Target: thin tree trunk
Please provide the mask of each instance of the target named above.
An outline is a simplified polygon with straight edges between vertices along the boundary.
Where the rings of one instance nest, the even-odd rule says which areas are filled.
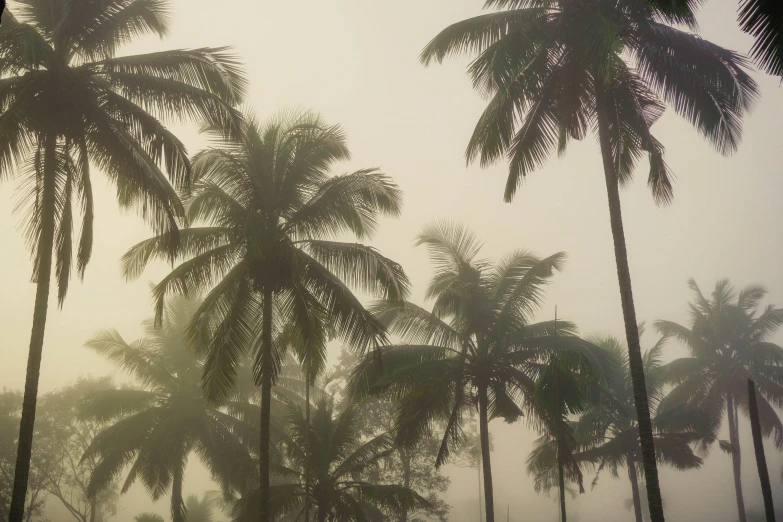
[[[171,507],[172,522],[186,522],[186,511],[183,496],[183,482],[184,464],[174,468],[172,482]]]
[[[647,493],[652,522],[661,522],[665,520],[659,484],[653,434],[645,380],[638,328],[633,297],[619,193],[619,185],[615,170],[609,135],[609,125],[606,109],[605,91],[600,79],[595,81],[595,93],[600,145],[607,189],[611,228],[613,239],[622,307],[629,353],[629,363],[632,380],[635,406],[637,415],[642,453],[642,461],[645,473]]]
[[[410,464],[411,458],[409,453],[402,448],[398,448],[398,452],[401,461],[403,472],[403,485],[406,489],[410,489],[411,477],[411,469]],[[408,508],[404,506],[400,518],[400,522],[408,522]]]
[[[727,411],[729,423],[729,432],[731,448],[731,452],[735,490],[739,522],[747,522],[741,479],[741,454],[739,442],[738,430],[736,412],[736,408],[732,395],[727,398]]]
[[[560,438],[558,434],[557,441],[558,446],[557,455],[558,470],[559,490],[560,500],[561,522],[567,522],[566,499],[564,467],[562,457],[562,450]]]
[[[767,522],[775,522],[775,517],[771,486],[765,455],[759,417],[755,384],[753,380],[748,379],[749,412],[756,459],[761,485]]]
[[[262,321],[261,385],[260,454],[260,515],[261,522],[272,522],[270,507],[270,447],[271,411],[272,365],[272,320],[273,308],[272,304],[273,294],[272,290],[265,290],[263,298]]]
[[[35,275],[37,285],[26,375],[25,387],[20,427],[12,497],[9,515],[9,522],[23,522],[33,442],[38,388],[50,289],[53,242],[55,223],[55,214],[56,136],[46,136],[44,159],[43,188],[40,202],[41,208],[41,227],[38,245]]]
[[[636,522],[644,522],[637,472],[635,462],[635,457],[630,453],[626,455],[628,473],[632,488],[632,492],[633,504]]]
[[[310,484],[309,463],[310,445],[309,447],[310,424],[310,380],[309,375],[306,375],[306,422],[305,445],[306,450],[305,467],[304,471],[306,484],[305,493],[305,499],[304,518],[305,522],[309,522],[310,520],[309,512],[310,504]]]
[[[488,404],[487,389],[485,385],[479,388],[479,414],[480,434],[482,458],[484,483],[485,508],[486,514],[486,522],[494,522],[494,503],[490,453],[490,449],[488,427]]]

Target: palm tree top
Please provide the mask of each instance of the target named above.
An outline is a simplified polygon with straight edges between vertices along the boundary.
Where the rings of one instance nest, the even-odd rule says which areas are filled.
[[[478,158],[483,167],[507,156],[510,168],[505,197],[511,200],[526,174],[541,166],[554,150],[563,153],[571,139],[582,140],[597,124],[597,105],[608,95],[607,107],[616,170],[620,183],[630,180],[636,164],[645,153],[650,158],[649,187],[658,202],[668,202],[672,196],[672,175],[664,159],[664,147],[649,131],[664,111],[666,103],[695,126],[704,137],[723,154],[734,153],[741,139],[741,117],[752,108],[758,94],[757,85],[747,72],[748,62],[743,56],[713,44],[687,31],[696,26],[691,4],[684,9],[653,7],[645,0],[488,0],[484,7],[498,10],[452,24],[435,37],[423,50],[420,58],[425,65],[449,56],[467,54],[475,57],[467,69],[475,88],[490,99],[465,152],[468,162]],[[685,25],[685,31],[672,25]]]

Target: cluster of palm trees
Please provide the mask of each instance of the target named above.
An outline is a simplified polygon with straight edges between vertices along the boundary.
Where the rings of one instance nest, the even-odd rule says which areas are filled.
[[[675,337],[689,344],[693,357],[665,365],[662,371],[673,387],[667,396],[645,369],[631,287],[619,192],[645,154],[649,162],[648,182],[656,202],[669,202],[674,194],[663,146],[650,129],[669,104],[724,155],[733,152],[741,140],[741,121],[759,94],[744,57],[675,27],[697,28],[692,3],[637,0],[487,0],[492,12],[449,26],[426,46],[421,57],[424,64],[463,52],[476,56],[468,70],[477,89],[490,98],[465,154],[488,165],[506,155],[510,168],[505,197],[510,202],[525,175],[541,166],[550,154],[595,130],[600,144],[626,333],[627,359],[577,336],[575,325],[562,321],[533,322],[547,280],[562,266],[562,253],[543,259],[520,250],[495,263],[477,259],[479,243],[464,227],[442,223],[429,226],[418,238],[431,252],[437,271],[427,291],[436,304],[427,311],[407,301],[410,284],[401,267],[372,247],[344,239],[370,240],[382,217],[400,214],[402,193],[389,176],[371,168],[333,177],[331,167],[350,156],[343,130],[306,111],[285,114],[264,123],[240,108],[248,85],[238,59],[225,47],[118,56],[121,46],[144,34],[166,35],[170,18],[166,3],[158,0],[18,0],[0,26],[0,179],[18,178],[21,186],[20,203],[37,285],[10,519],[21,522],[33,442],[36,402],[51,281],[56,279],[59,304],[64,302],[74,264],[80,276],[90,261],[93,242],[92,166],[115,185],[119,206],[138,210],[155,236],[131,248],[123,259],[123,273],[132,280],[151,262],[162,259],[177,265],[152,291],[156,305],[149,346],[127,345],[113,332],[92,341],[90,346],[143,377],[144,390],[120,391],[90,403],[94,415],[122,420],[95,439],[90,451],[102,459],[92,481],[98,490],[133,461],[126,486],[139,477],[156,496],[182,482],[186,454],[195,450],[218,476],[226,477],[225,491],[257,491],[258,497],[236,505],[256,506],[262,522],[293,506],[301,493],[320,519],[349,520],[374,493],[352,485],[334,497],[312,478],[317,465],[330,470],[371,461],[391,444],[415,444],[423,434],[442,424],[444,436],[435,464],[441,465],[462,441],[462,424],[470,409],[478,409],[488,522],[494,519],[488,421],[496,416],[512,421],[524,415],[551,445],[562,500],[566,479],[582,484],[582,462],[627,466],[630,474],[641,464],[652,522],[665,520],[656,467],[670,449],[710,440],[691,414],[683,422],[675,412],[706,412],[714,422],[727,412],[739,510],[743,521],[737,435],[738,410],[749,411],[759,422],[758,435],[771,434],[783,446],[783,430],[772,406],[781,404],[780,350],[765,340],[781,319],[776,308],[753,314],[764,292],[755,287],[735,295],[726,284],[712,298],[697,298],[692,329],[657,323],[665,339]],[[351,424],[351,414],[320,401],[311,419],[309,389],[326,365],[326,344],[334,337],[365,356],[349,382],[352,396],[385,395],[399,402],[398,432],[363,450],[348,436],[343,453],[316,459],[318,436]],[[290,351],[305,374],[305,420],[290,412],[285,455],[274,455],[274,387]],[[192,156],[163,122],[198,120],[215,145]],[[767,37],[771,18],[748,3],[745,26],[761,30],[756,56],[774,71],[777,40]],[[251,413],[236,404],[242,377],[258,386],[257,442],[245,436]],[[186,322],[166,311],[169,293],[204,298]],[[180,429],[179,451],[147,452],[139,443]],[[638,432],[639,450],[630,442],[610,458],[598,439]],[[160,332],[175,327],[182,346],[200,349],[198,360],[168,350]],[[420,501],[412,492],[397,491],[380,504],[393,511]],[[180,387],[200,388],[199,400],[181,404]],[[171,502],[174,521],[185,519],[181,494]],[[374,309],[365,308],[354,290],[381,299]],[[597,406],[609,392],[616,394],[618,409]],[[274,488],[291,487],[302,477],[303,487],[272,497]],[[222,468],[230,464],[259,472],[235,473]],[[390,345],[390,331],[411,344]],[[658,364],[655,351],[646,358],[650,373]],[[238,459],[217,460],[217,449]],[[744,333],[725,331],[732,320]]]

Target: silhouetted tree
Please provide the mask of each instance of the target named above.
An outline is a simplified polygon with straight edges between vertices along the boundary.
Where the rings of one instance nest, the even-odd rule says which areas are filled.
[[[541,355],[556,349],[589,352],[589,344],[573,336],[573,325],[562,321],[558,323],[561,335],[555,337],[553,321],[531,324],[532,313],[542,304],[544,287],[555,271],[562,267],[565,256],[562,252],[541,260],[527,251],[517,250],[496,263],[475,259],[481,247],[475,236],[462,226],[445,222],[429,225],[418,237],[417,244],[427,246],[436,271],[427,289],[426,297],[435,299],[431,312],[408,302],[400,304],[379,303],[376,309],[379,318],[389,325],[390,330],[412,344],[383,347],[363,360],[351,378],[350,393],[359,398],[374,394],[398,398],[397,441],[406,446],[414,445],[440,421],[446,425],[435,463],[437,467],[446,462],[450,452],[460,447],[465,416],[471,409],[478,408],[482,456],[486,515],[487,522],[494,521],[494,504],[488,426],[490,420],[499,417],[511,422],[523,415],[527,400],[533,394]]]
[[[231,390],[239,364],[252,351],[256,384],[261,387],[261,513],[260,520],[269,522],[269,458],[271,389],[292,330],[310,350],[318,350],[322,359],[326,354],[323,330],[329,324],[350,347],[361,350],[385,340],[384,327],[362,306],[347,284],[396,301],[406,297],[409,283],[400,266],[366,245],[333,240],[346,232],[364,240],[373,235],[381,215],[399,215],[402,193],[389,177],[375,169],[366,169],[338,177],[327,174],[333,163],[350,157],[341,126],[328,126],[316,114],[301,112],[260,124],[250,116],[240,136],[197,154],[193,161],[195,193],[187,205],[190,222],[206,222],[206,226],[181,230],[177,258],[183,260],[153,291],[159,314],[167,292],[209,291],[192,324],[206,328],[210,346],[205,361],[203,387],[209,399],[223,399]],[[124,257],[124,273],[129,277],[138,277],[150,260],[169,256],[170,234],[163,234],[136,245]]]
[[[184,213],[175,188],[187,187],[191,169],[184,146],[158,118],[177,119],[199,116],[230,132],[237,130],[236,115],[231,106],[241,101],[246,83],[235,58],[223,49],[178,50],[118,58],[117,51],[132,39],[150,34],[166,35],[169,22],[166,0],[19,0],[16,13],[7,12],[0,28],[0,145],[0,180],[19,178],[22,196],[19,211],[34,262],[33,280],[37,285],[27,368],[10,522],[22,522],[32,447],[37,394],[53,264],[60,306],[66,296],[75,253],[77,273],[82,276],[92,253],[94,210],[90,164],[98,166],[116,188],[119,207],[137,209],[157,232],[169,232],[169,248],[177,244],[177,221]],[[74,244],[73,227],[82,222],[78,245]]]
[[[710,299],[704,296],[693,279],[689,283],[695,299],[689,306],[691,325],[686,327],[670,321],[659,321],[654,324],[659,332],[667,338],[673,338],[685,344],[691,356],[677,359],[664,366],[667,377],[675,386],[664,401],[669,404],[683,404],[703,410],[720,422],[727,416],[730,440],[720,445],[732,455],[735,490],[740,522],[746,522],[741,476],[741,453],[739,440],[738,411],[748,412],[748,393],[747,380],[751,379],[756,383],[759,420],[762,431],[766,436],[773,434],[776,447],[783,450],[783,426],[772,405],[783,406],[783,348],[769,341],[770,336],[783,324],[783,310],[768,306],[759,315],[756,311],[767,291],[760,285],[751,285],[737,292],[727,279],[718,281]]]
[[[88,396],[81,411],[85,417],[115,422],[96,435],[85,452],[83,460],[96,458],[98,462],[93,471],[88,487],[88,495],[96,495],[107,485],[112,483],[127,466],[131,465],[120,492],[125,493],[138,478],[142,481],[155,501],[170,490],[172,522],[186,522],[186,513],[183,491],[184,474],[189,455],[195,452],[216,478],[227,483],[236,462],[250,462],[250,455],[241,441],[249,439],[251,427],[221,410],[220,405],[208,401],[201,395],[202,359],[193,353],[204,348],[188,344],[185,335],[185,329],[198,305],[180,298],[173,299],[165,309],[161,327],[156,327],[151,320],[146,324],[146,336],[129,344],[114,330],[105,331],[87,342],[87,346],[110,360],[134,377],[142,389],[105,390]]]
[[[592,128],[597,132],[608,196],[610,218],[640,434],[649,503],[653,522],[664,522],[655,455],[653,432],[647,398],[618,186],[629,182],[639,158],[648,155],[650,168],[648,182],[656,202],[666,202],[672,198],[671,174],[664,160],[664,147],[649,130],[665,109],[660,97],[688,120],[722,153],[734,152],[740,140],[742,115],[750,108],[757,93],[756,84],[746,72],[744,58],[669,24],[683,24],[692,29],[696,23],[691,10],[652,9],[645,0],[487,0],[485,6],[506,9],[452,24],[433,39],[421,53],[424,64],[442,60],[448,55],[469,53],[477,55],[468,69],[475,87],[491,99],[467,147],[466,156],[469,161],[479,157],[482,165],[488,165],[506,155],[511,164],[504,198],[510,202],[526,175],[544,163],[556,148],[562,155],[571,139],[582,140]]]

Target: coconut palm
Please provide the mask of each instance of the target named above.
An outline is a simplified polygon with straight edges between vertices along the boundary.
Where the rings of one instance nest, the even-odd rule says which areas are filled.
[[[561,522],[567,522],[566,500],[567,480],[577,484],[580,493],[584,492],[582,470],[576,456],[580,446],[575,433],[573,417],[582,413],[589,403],[599,399],[599,383],[615,370],[610,366],[605,368],[593,368],[591,360],[579,353],[563,353],[557,352],[547,356],[541,367],[533,395],[532,404],[536,414],[541,420],[544,435],[537,440],[527,462],[527,471],[535,476],[535,489],[548,491],[554,486],[558,488]]]
[[[774,442],[778,449],[783,449],[783,426],[772,405],[783,406],[783,348],[769,341],[770,336],[783,324],[783,310],[768,306],[759,314],[757,310],[767,291],[761,285],[752,285],[736,291],[728,280],[717,280],[711,299],[704,296],[694,280],[690,280],[689,284],[695,299],[689,306],[691,319],[689,328],[670,321],[659,321],[654,324],[663,336],[681,341],[689,350],[690,356],[674,360],[665,366],[669,379],[675,386],[665,400],[671,404],[684,404],[702,409],[721,422],[725,417],[728,421],[729,442],[721,444],[732,456],[735,489],[739,520],[745,522],[746,518],[741,480],[741,456],[738,428],[738,411],[748,412],[748,379],[752,379],[757,389],[757,404],[761,431],[767,436],[774,435]]]
[[[308,487],[317,521],[347,522],[357,520],[387,521],[385,516],[398,515],[405,509],[428,508],[429,502],[412,490],[399,485],[373,483],[365,479],[368,472],[394,450],[393,438],[387,434],[363,439],[358,408],[351,405],[337,413],[331,400],[324,398],[316,403],[309,425],[302,407],[289,405],[287,419],[288,435],[285,445],[285,460],[273,469],[280,482],[272,487],[271,506],[272,515],[284,520],[299,518],[304,510],[304,500]],[[238,501],[235,507],[235,521],[240,522],[258,520],[258,491]],[[305,478],[308,468],[311,480]]]
[[[427,246],[436,270],[425,295],[435,301],[431,312],[408,302],[400,304],[381,303],[376,307],[379,318],[410,344],[384,347],[360,363],[350,381],[350,394],[360,398],[370,394],[388,395],[398,400],[397,440],[403,444],[415,444],[441,420],[445,427],[435,464],[439,467],[463,441],[463,425],[471,409],[478,408],[487,522],[495,520],[488,425],[490,420],[500,417],[512,422],[521,416],[534,389],[542,355],[558,346],[576,351],[588,351],[587,343],[573,336],[574,325],[563,321],[558,322],[559,337],[554,335],[554,321],[532,324],[532,314],[543,303],[544,287],[555,271],[561,269],[565,256],[560,252],[542,260],[527,251],[515,251],[496,263],[476,259],[481,246],[474,235],[462,226],[445,222],[428,225],[418,237],[417,244]]]
[[[669,103],[723,154],[735,151],[741,138],[741,119],[757,95],[756,84],[745,71],[746,59],[671,25],[696,26],[690,10],[652,9],[645,0],[487,0],[485,6],[505,9],[452,24],[433,39],[421,53],[424,64],[467,52],[477,56],[468,69],[475,87],[491,99],[466,149],[468,162],[478,157],[483,167],[507,155],[510,166],[504,199],[510,202],[527,174],[542,165],[555,149],[564,154],[570,139],[583,139],[591,128],[597,132],[608,195],[610,219],[643,454],[643,462],[653,522],[664,521],[659,487],[650,413],[645,388],[643,367],[620,204],[619,185],[629,182],[639,158],[648,155],[650,168],[648,183],[657,202],[666,202],[672,198],[671,174],[664,159],[664,147],[649,131],[664,110],[664,102]]]
[[[185,147],[160,119],[179,120],[198,115],[229,132],[236,131],[238,116],[231,107],[242,100],[246,82],[235,58],[224,48],[168,51],[134,56],[117,56],[118,49],[138,37],[167,34],[170,19],[166,0],[18,0],[14,12],[6,12],[0,31],[0,181],[18,178],[21,196],[17,208],[34,261],[33,280],[37,284],[14,487],[11,521],[21,522],[32,444],[36,402],[53,261],[59,304],[63,304],[74,267],[81,277],[92,255],[94,217],[91,165],[99,167],[116,188],[118,204],[123,208],[137,209],[157,232],[170,231],[171,246],[175,246],[177,220],[184,212],[175,190],[187,186],[191,172]],[[75,224],[82,228],[78,240],[72,235]]]
[[[186,500],[185,504],[187,516],[187,522],[214,522],[215,519],[214,514],[215,508],[218,503],[218,498],[205,494],[201,499],[196,495],[189,495]]]
[[[625,467],[631,484],[633,509],[637,522],[642,522],[645,507],[640,494],[638,465],[641,460],[641,447],[634,405],[634,392],[631,380],[627,350],[623,343],[614,337],[597,335],[588,338],[595,344],[606,350],[622,370],[605,381],[604,400],[592,402],[578,421],[575,429],[583,450],[574,457],[579,461],[596,465],[599,470],[608,469],[614,477],[619,476],[619,469]],[[704,447],[712,441],[713,419],[704,412],[677,407],[669,409],[661,405],[665,389],[664,368],[661,356],[665,340],[661,340],[643,354],[647,390],[653,412],[652,422],[658,463],[682,470],[697,468],[703,463],[702,458],[695,454],[692,446]]]
[[[253,352],[255,383],[261,387],[261,521],[268,522],[270,414],[271,388],[292,331],[323,360],[326,356],[323,331],[328,323],[350,347],[360,349],[385,341],[384,327],[361,305],[347,284],[395,301],[406,297],[409,285],[401,267],[370,246],[333,240],[340,234],[349,233],[362,240],[372,236],[381,215],[398,215],[401,204],[401,190],[384,174],[371,168],[340,176],[329,176],[329,167],[350,156],[341,126],[328,126],[316,114],[301,112],[272,120],[262,125],[249,116],[241,136],[222,142],[220,147],[203,150],[193,159],[195,194],[189,202],[187,215],[191,222],[203,222],[207,225],[181,231],[177,258],[183,261],[153,289],[159,312],[166,294],[210,290],[192,322],[205,327],[210,342],[204,368],[203,387],[209,399],[222,399],[231,391],[237,370],[247,353]],[[170,237],[165,233],[134,246],[124,257],[124,274],[136,278],[152,259],[167,257]]]
[[[93,495],[115,480],[127,466],[131,465],[121,490],[124,494],[138,478],[156,500],[171,490],[171,515],[173,522],[185,522],[186,508],[183,496],[184,474],[189,455],[194,451],[217,479],[227,482],[236,463],[250,461],[250,455],[241,440],[248,439],[253,428],[226,413],[202,396],[200,387],[203,365],[185,338],[185,329],[198,305],[178,298],[168,302],[160,328],[147,321],[145,337],[131,343],[125,342],[118,332],[111,330],[103,332],[88,341],[87,346],[129,373],[140,385],[141,389],[120,389],[103,391],[90,397],[83,406],[83,415],[116,422],[95,436],[83,458],[97,458],[98,462],[90,479],[88,494]]]

